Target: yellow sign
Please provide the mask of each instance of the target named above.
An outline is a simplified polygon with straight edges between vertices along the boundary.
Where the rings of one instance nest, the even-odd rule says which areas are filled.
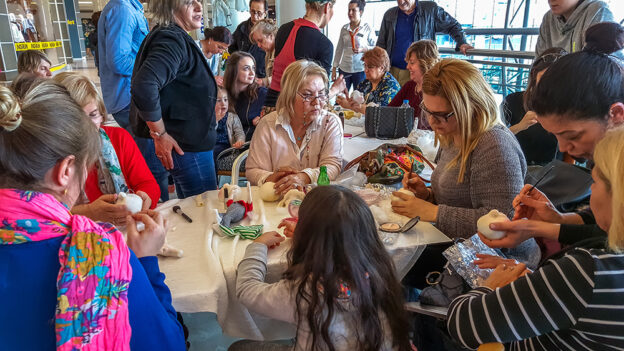
[[[60,41],[54,41],[50,42],[33,42],[15,43],[15,51],[37,50],[42,50],[60,47],[62,47],[62,42]]]
[[[68,20],[67,23],[69,25],[74,25],[75,23],[75,21],[73,20]]]

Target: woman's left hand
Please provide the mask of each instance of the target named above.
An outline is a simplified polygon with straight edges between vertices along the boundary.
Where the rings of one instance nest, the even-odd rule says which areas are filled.
[[[514,266],[510,266],[505,264],[499,264],[496,268],[486,280],[483,285],[493,290],[498,288],[503,287],[514,281],[520,277],[531,272],[526,269],[526,264],[520,263]]]
[[[304,185],[311,183],[311,179],[307,174],[303,172],[292,174],[285,176],[278,181],[275,185],[275,192],[280,195],[284,195],[291,189],[297,188]]]
[[[137,191],[135,194],[139,196],[143,200],[142,207],[141,211],[149,210],[152,204],[152,201],[148,194],[142,191]]]
[[[392,194],[402,200],[391,202],[392,208],[395,213],[412,218],[418,217],[419,215],[422,221],[433,222],[437,220],[438,206],[424,200],[420,199],[415,196],[397,192]]]

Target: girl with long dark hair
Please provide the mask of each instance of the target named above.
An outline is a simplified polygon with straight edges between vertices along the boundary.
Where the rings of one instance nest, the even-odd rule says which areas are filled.
[[[232,54],[229,59],[224,76],[224,85],[228,93],[230,101],[230,109],[238,115],[241,121],[246,137],[246,141],[250,140],[260,119],[262,109],[267,92],[267,88],[261,87],[256,81],[256,63],[254,58],[250,53],[239,51]]]
[[[236,290],[239,300],[249,309],[268,317],[297,324],[296,350],[409,350],[407,314],[404,309],[401,287],[392,262],[378,236],[373,216],[365,202],[348,189],[336,186],[328,186],[315,188],[306,196],[299,210],[299,220],[292,238],[292,246],[288,254],[288,267],[281,281],[273,284],[265,283],[267,250],[285,239],[275,232],[265,233],[247,248],[245,256],[239,265]],[[267,342],[241,341],[231,346],[229,350],[290,350],[293,346],[277,345]]]

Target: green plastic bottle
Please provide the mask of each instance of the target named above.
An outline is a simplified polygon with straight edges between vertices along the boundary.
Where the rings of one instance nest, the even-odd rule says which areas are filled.
[[[327,174],[327,170],[326,166],[320,166],[320,173],[317,181],[317,185],[320,186],[325,186],[330,185],[330,181],[328,176]]]

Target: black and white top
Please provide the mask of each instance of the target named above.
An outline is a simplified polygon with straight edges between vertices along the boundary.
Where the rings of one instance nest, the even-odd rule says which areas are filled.
[[[550,260],[540,269],[496,291],[483,287],[471,291],[456,298],[450,305],[447,326],[451,335],[459,342],[469,348],[476,348],[481,344],[492,342],[503,342],[508,350],[624,350],[624,254],[617,254],[603,250],[591,250],[577,249],[556,260]]]

